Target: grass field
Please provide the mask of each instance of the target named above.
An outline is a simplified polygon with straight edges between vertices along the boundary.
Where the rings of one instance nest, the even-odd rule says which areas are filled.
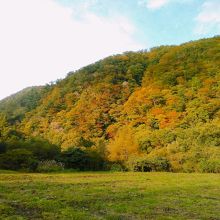
[[[5,172],[0,174],[0,213],[1,219],[52,219],[50,220],[59,219],[107,219],[111,220],[128,219],[206,219],[215,220],[220,219],[220,175],[214,174],[186,174],[164,173],[109,173],[105,172],[83,173],[43,174],[32,174],[10,173]]]

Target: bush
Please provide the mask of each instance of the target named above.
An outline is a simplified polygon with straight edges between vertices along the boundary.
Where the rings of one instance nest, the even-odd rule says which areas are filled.
[[[62,152],[60,159],[65,165],[65,168],[71,169],[84,170],[82,171],[89,170],[102,170],[104,167],[104,161],[99,154],[95,151],[87,149],[84,150],[80,148],[76,147],[74,147],[67,149],[68,150]]]
[[[62,152],[61,159],[61,160],[65,165],[66,168],[71,169],[76,169],[83,170],[88,162],[88,157],[86,153],[82,150],[79,148],[75,148],[74,147],[67,149],[68,150]]]
[[[10,151],[9,151],[6,153],[0,155],[0,168],[4,169],[17,170],[35,170],[37,165],[37,161],[34,157],[32,153],[32,152],[29,151],[24,149],[15,149]]]
[[[7,151],[11,151],[17,149],[24,149],[30,151],[37,160],[48,160],[46,159],[52,160],[56,159],[60,154],[61,152],[61,148],[48,142],[47,140],[36,138],[30,138],[32,139],[22,140],[10,140],[6,142],[8,143],[4,143],[6,150]],[[2,147],[0,145],[0,152]]]
[[[210,159],[208,160],[202,160],[199,164],[199,168],[201,172],[212,173],[220,173],[220,160],[218,159]]]
[[[26,145],[26,149],[27,149],[33,152],[33,155],[39,160],[53,160],[57,158],[60,154],[61,152],[61,148],[48,142],[48,141],[41,139],[35,139],[37,138],[29,140],[25,143]]]
[[[152,158],[140,157],[138,158],[133,158],[129,161],[128,161],[126,165],[129,171],[130,170],[136,172],[143,172],[160,171],[170,171],[170,165],[169,161],[165,158],[158,157],[156,158]]]
[[[110,168],[111,171],[120,172],[124,170],[121,164],[115,163],[111,165],[111,170]]]
[[[60,171],[64,170],[64,164],[60,162],[58,162],[54,160],[47,160],[43,161],[40,161],[38,164],[37,171],[40,172],[53,172]]]
[[[6,143],[0,142],[0,154],[5,153],[7,148],[7,147]]]

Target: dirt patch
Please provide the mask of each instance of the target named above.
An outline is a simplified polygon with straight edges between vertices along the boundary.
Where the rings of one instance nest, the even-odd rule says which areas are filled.
[[[36,208],[26,206],[26,205],[19,202],[14,201],[9,204],[14,210],[15,214],[26,218],[31,220],[32,219],[42,219],[42,213],[41,209],[34,207]]]

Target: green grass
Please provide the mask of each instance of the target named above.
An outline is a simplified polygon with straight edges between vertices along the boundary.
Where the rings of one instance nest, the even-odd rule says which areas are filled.
[[[109,173],[105,172],[49,174],[35,174],[7,173],[5,172],[0,174],[0,219],[12,220],[16,219],[20,220],[25,219],[63,219],[61,220],[70,219],[107,219],[109,220],[132,219],[205,219],[215,220],[220,219],[220,175],[216,174],[187,174],[165,173]]]

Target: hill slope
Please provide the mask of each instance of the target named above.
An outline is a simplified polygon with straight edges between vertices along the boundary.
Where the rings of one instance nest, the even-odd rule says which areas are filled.
[[[154,164],[163,163],[165,159],[174,171],[192,171],[203,170],[213,172],[220,168],[220,36],[184,44],[177,46],[163,46],[146,51],[136,52],[129,52],[104,59],[68,75],[64,80],[60,81],[41,96],[34,108],[25,108],[25,117],[16,125],[16,129],[28,136],[34,136],[41,137],[48,140],[52,143],[67,148],[75,146],[91,148],[103,155],[111,161],[119,161],[128,167],[136,164],[135,169],[146,166],[149,161]]]
[[[1,112],[7,115],[10,119],[15,121],[18,120],[22,120],[22,117],[23,119],[25,113],[30,111],[38,106],[38,103],[42,97],[48,87],[38,86],[34,86],[36,87],[29,87],[25,89],[21,90],[21,91],[2,100],[0,100],[0,112]]]

